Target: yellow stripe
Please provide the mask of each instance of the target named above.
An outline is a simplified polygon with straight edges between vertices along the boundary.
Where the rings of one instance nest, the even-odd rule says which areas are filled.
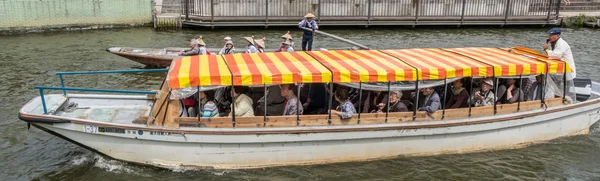
[[[368,53],[363,53],[366,55],[372,58],[377,60],[383,64],[387,67],[392,69],[395,73],[395,80],[390,80],[393,81],[406,81],[406,76],[405,78],[406,73],[404,70],[404,68],[400,67],[390,61],[393,61],[398,62],[406,67],[411,67],[400,61],[397,61],[397,59],[388,55],[378,52],[371,50],[369,50],[369,51],[384,57],[387,57],[391,60],[389,61],[384,58],[382,58],[372,55]],[[412,73],[414,78],[414,71],[412,71],[408,73]]]
[[[181,88],[185,88],[190,86],[189,72],[190,68],[191,57],[189,56],[185,56],[187,57],[183,57],[180,62],[181,64],[179,71],[178,77],[179,79],[179,83]]]
[[[365,82],[369,82],[369,74],[368,69],[357,64],[352,60],[347,60],[348,58],[334,51],[332,51],[328,53],[330,53],[334,56],[340,61],[342,61],[346,63],[350,66],[356,70],[358,70],[359,76],[359,80]],[[344,51],[344,52],[348,53],[348,51]]]
[[[283,53],[281,54],[294,65],[300,72],[301,76],[301,81],[304,83],[312,83],[313,81],[312,75],[311,73],[302,62],[301,62],[289,53]],[[303,54],[302,52],[301,54]]]
[[[476,67],[479,68],[480,72],[474,76],[480,75],[482,73],[481,71],[483,68],[483,74],[484,76],[486,71],[485,66],[482,67],[480,63],[472,60],[463,56],[459,56],[456,54],[451,53],[444,51],[440,49],[427,49],[446,61],[458,66],[462,69],[463,69],[463,76],[473,76],[474,74],[472,69]],[[464,62],[468,62],[472,64],[473,65],[468,65],[461,62],[456,61],[453,59],[458,59]]]
[[[416,50],[417,51],[425,54],[429,53],[432,54],[429,52],[425,51],[422,49],[416,49],[412,51],[408,51],[413,55],[425,59],[434,64],[441,65],[446,71],[446,77],[448,78],[452,78],[456,77],[456,70],[455,68],[450,66],[445,63],[440,62],[432,58],[428,57],[424,55],[417,54]],[[430,68],[431,69],[439,69],[433,66],[428,64],[428,65]],[[452,62],[451,60],[448,62]],[[443,77],[438,77],[441,78]]]
[[[221,85],[232,85],[232,77],[231,72],[230,72],[223,56],[219,56],[218,55],[217,60],[219,67],[219,73],[221,81]],[[212,75],[215,76],[217,75]],[[219,83],[214,83],[217,84]]]
[[[252,83],[252,78],[251,73],[249,70],[249,69],[242,56],[242,54],[233,54],[234,61],[239,70],[239,74],[241,75],[241,83],[244,85],[251,85]]]
[[[415,63],[423,67],[427,67],[427,70],[428,68],[430,74],[429,79],[435,80],[433,79],[439,79],[439,73],[437,68],[430,68],[430,66],[429,65],[414,57],[408,56],[406,56],[405,60],[412,63]],[[395,50],[394,53],[395,55],[399,56],[403,54],[410,54],[409,51],[411,50]],[[419,72],[419,80],[422,80],[423,73],[422,69],[423,69],[422,67],[421,70]]]
[[[276,55],[275,57],[274,53],[266,53],[265,55],[273,62],[274,66],[278,69],[281,74],[282,78],[282,83],[280,84],[289,84],[294,83],[293,80],[293,76],[294,74],[287,68],[283,62],[283,60],[280,60]],[[295,72],[302,75],[303,72],[301,71],[299,72]],[[289,53],[285,52],[284,51],[283,55],[288,54],[289,56]],[[286,57],[287,61],[291,59]]]
[[[208,60],[208,56],[200,56],[199,63],[199,72],[200,86],[208,86],[212,84],[211,80],[210,79],[211,76],[209,71],[211,67],[209,67],[210,65]],[[220,83],[216,83],[214,84],[218,84]]]
[[[365,57],[361,56],[351,51],[345,51],[343,52],[347,54],[352,57],[353,57],[359,61],[363,61],[366,64],[372,68],[376,70],[377,74],[377,81],[380,82],[395,81],[393,80],[387,80],[387,73],[386,69],[382,68],[373,62],[374,61],[378,61],[373,59],[376,59],[368,55],[369,54],[365,52],[361,52],[366,55],[368,56]],[[367,76],[367,79],[362,82],[367,82],[369,81],[368,77],[370,76]],[[368,58],[368,60],[366,59],[364,58]]]
[[[320,52],[315,52],[315,54],[316,54],[324,60],[322,61],[324,61],[330,64],[330,65],[340,71],[340,82],[350,82],[350,71],[343,66],[338,63]]]
[[[249,54],[252,60],[251,60],[255,66],[256,66],[259,71],[261,75],[261,84],[273,84],[272,77],[273,79],[273,75],[269,69],[265,64],[261,58],[255,53]]]
[[[332,74],[330,70],[325,67],[317,60],[308,54],[304,52],[297,53],[310,63],[313,67],[317,68],[318,71],[321,72],[323,82],[331,82],[332,80]]]
[[[455,48],[453,49],[445,49],[447,50],[458,53],[460,54],[488,64],[493,65],[494,69],[494,76],[501,76],[502,74],[502,66],[498,64],[484,60],[482,57],[487,57],[476,52],[470,51],[470,49],[464,48]],[[466,54],[459,51],[469,52],[469,54]]]

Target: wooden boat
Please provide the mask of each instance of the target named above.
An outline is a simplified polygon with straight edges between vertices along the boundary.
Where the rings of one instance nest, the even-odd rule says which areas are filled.
[[[211,55],[176,58],[168,69],[168,75],[158,91],[105,90],[55,87],[37,87],[42,95],[31,100],[20,109],[19,118],[37,128],[103,155],[130,162],[168,168],[180,167],[191,168],[244,168],[356,161],[402,156],[431,155],[514,148],[566,136],[587,134],[590,128],[600,117],[600,84],[592,82],[590,99],[581,102],[569,99],[564,94],[545,99],[490,106],[440,110],[430,113],[420,111],[375,113],[359,113],[348,119],[341,119],[334,115],[308,115],[200,118],[179,116],[179,99],[169,99],[185,90],[205,90],[217,86],[255,86],[274,84],[309,83],[340,83],[365,86],[370,83],[383,83],[388,90],[399,90],[416,89],[436,85],[446,85],[457,78],[506,77],[547,74],[563,74],[571,71],[566,63],[528,52],[520,47],[503,49],[492,48],[409,49],[395,50],[347,50],[300,52],[280,52],[255,54]],[[74,94],[66,91],[89,91],[137,94],[141,95]],[[91,73],[113,73],[155,71],[167,71],[166,69],[151,70],[105,71]],[[405,82],[408,87],[391,87],[391,82]],[[61,94],[43,94],[45,90],[59,90]],[[75,74],[58,72],[60,76]],[[247,62],[240,65],[234,62]]]
[[[145,65],[151,67],[155,67],[159,68],[164,67],[168,67],[174,58],[182,57],[177,54],[182,50],[190,49],[188,48],[178,47],[156,48],[145,48],[123,47],[110,47],[105,49],[108,52],[128,59]],[[208,50],[212,53],[217,54],[220,50],[220,48],[209,48]],[[353,49],[357,49],[355,48],[334,48],[331,50]],[[266,49],[265,52],[275,52],[275,49]]]

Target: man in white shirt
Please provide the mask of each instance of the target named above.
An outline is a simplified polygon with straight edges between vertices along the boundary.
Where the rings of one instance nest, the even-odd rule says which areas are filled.
[[[576,76],[576,70],[574,61],[572,53],[569,44],[560,37],[561,33],[560,28],[553,28],[547,32],[549,37],[543,47],[545,52],[547,53],[550,59],[554,59],[561,60],[567,62],[573,73],[567,73],[567,81],[573,80]]]

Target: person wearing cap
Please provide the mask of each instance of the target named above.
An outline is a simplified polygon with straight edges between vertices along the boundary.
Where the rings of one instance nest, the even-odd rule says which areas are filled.
[[[308,13],[303,20],[299,22],[298,27],[301,28],[307,28],[312,29],[312,31],[306,30],[304,30],[302,38],[302,50],[305,51],[311,51],[312,49],[312,45],[314,33],[318,28],[317,22],[313,20],[315,16],[311,13]]]
[[[245,53],[254,53],[258,52],[258,50],[255,45],[254,37],[253,36],[251,37],[244,37],[245,42],[246,40],[247,45]]]
[[[544,50],[548,55],[549,59],[554,59],[561,60],[567,62],[571,69],[572,69],[572,73],[566,73],[567,80],[573,80],[576,76],[576,70],[574,61],[572,53],[570,47],[566,41],[559,36],[561,36],[561,32],[560,28],[553,28],[547,32],[548,38],[546,42],[543,46]]]
[[[255,43],[257,46],[258,53],[263,53],[265,52],[264,47],[265,49],[265,38],[263,37],[262,39],[256,40],[255,39]]]
[[[207,54],[207,52],[205,46],[206,45],[202,39],[202,37],[197,38],[199,39],[193,39],[190,41],[190,45],[191,49],[187,50],[184,50],[179,53],[179,56],[188,56],[199,55],[203,55]]]
[[[495,96],[493,92],[494,91],[491,91],[493,84],[493,82],[491,78],[486,78],[482,81],[480,91],[475,92],[475,94],[473,94],[473,98],[471,99],[475,107],[489,106],[493,106],[494,104]]]

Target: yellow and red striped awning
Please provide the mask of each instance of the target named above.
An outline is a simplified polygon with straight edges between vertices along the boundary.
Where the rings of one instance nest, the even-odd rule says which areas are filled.
[[[235,85],[290,84],[295,83],[314,83],[331,82],[332,77],[331,72],[324,67],[316,60],[304,52],[272,52],[270,53],[260,53],[234,54],[224,55],[224,58],[232,73],[234,86]]]
[[[531,75],[547,73],[563,73],[565,65],[568,72],[572,72],[565,62],[558,60],[551,60],[542,54],[533,50],[521,47],[504,49],[498,48],[426,48],[391,50],[341,50],[323,51],[258,53],[223,55],[205,55],[176,58],[171,65],[167,78],[172,89],[198,86],[237,85],[249,85],[335,82],[340,83],[375,82],[429,80],[460,77],[482,77]]]
[[[376,50],[357,50],[353,51],[347,50],[335,50],[333,51],[309,51],[308,54],[309,54],[318,60],[333,73],[333,81],[342,83],[357,82],[386,82],[390,81],[394,82],[399,81],[412,81],[417,80],[416,75],[416,70],[409,65],[391,56]]]

